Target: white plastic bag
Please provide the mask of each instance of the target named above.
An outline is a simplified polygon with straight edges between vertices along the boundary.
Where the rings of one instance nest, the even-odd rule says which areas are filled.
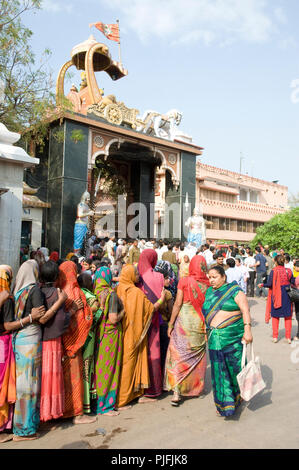
[[[248,401],[254,397],[258,393],[263,390],[266,386],[261,374],[259,357],[254,358],[253,346],[251,342],[248,347],[251,351],[251,358],[245,367],[245,359],[247,350],[247,346],[244,341],[243,343],[242,363],[241,364],[242,368],[241,372],[237,376],[237,380],[239,385],[241,397],[246,401]]]

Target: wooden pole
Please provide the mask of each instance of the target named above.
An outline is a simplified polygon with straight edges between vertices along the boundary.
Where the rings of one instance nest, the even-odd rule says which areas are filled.
[[[120,29],[119,20],[117,19],[116,21],[118,25],[119,33],[119,40],[118,44],[119,48],[119,62],[122,67],[121,51],[120,35]]]

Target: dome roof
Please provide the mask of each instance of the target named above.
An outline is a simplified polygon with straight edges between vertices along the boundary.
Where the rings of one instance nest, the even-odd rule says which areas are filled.
[[[72,61],[78,70],[85,70],[85,62],[86,54],[93,46],[98,45],[98,47],[93,57],[93,68],[95,72],[104,70],[111,64],[111,59],[108,47],[105,44],[97,42],[92,34],[87,40],[77,45],[72,49],[71,54]]]

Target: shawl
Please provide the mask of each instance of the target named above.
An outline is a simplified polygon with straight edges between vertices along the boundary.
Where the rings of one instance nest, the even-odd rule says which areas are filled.
[[[150,301],[154,303],[159,299],[163,289],[164,285],[164,278],[163,274],[153,271],[157,263],[158,256],[155,250],[151,249],[145,249],[141,254],[139,259],[138,266],[138,271],[141,277],[140,287],[147,296]]]
[[[55,251],[54,251],[50,254],[49,259],[55,262],[57,262],[59,259],[59,253]]]
[[[31,290],[37,283],[39,270],[38,269],[38,264],[36,260],[29,260],[22,264],[18,272],[16,277],[16,281],[14,290],[15,304],[15,318],[16,320],[21,318],[23,314],[28,297]]]
[[[200,316],[203,322],[205,321],[202,312],[202,306],[205,300],[205,293],[210,284],[209,280],[207,276],[207,266],[206,261],[204,257],[200,255],[195,255],[192,259],[189,266],[189,275],[186,279],[189,296],[191,303],[196,311]]]
[[[71,316],[69,327],[62,337],[62,341],[66,356],[72,357],[83,347],[93,322],[93,314],[87,302],[84,294],[80,288],[77,281],[77,271],[75,263],[69,261],[65,261],[59,267],[59,276],[57,286],[64,290],[68,297],[65,303],[66,307],[66,310],[69,310],[74,300],[81,299],[84,306]]]
[[[23,289],[31,284],[36,284],[38,280],[39,269],[38,268],[38,264],[36,260],[29,260],[25,262],[24,262],[19,269],[16,278],[14,290],[14,295],[18,295],[16,294]]]

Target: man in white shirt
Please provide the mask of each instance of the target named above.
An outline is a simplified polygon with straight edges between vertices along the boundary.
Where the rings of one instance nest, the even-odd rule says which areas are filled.
[[[214,262],[213,254],[210,250],[209,248],[210,248],[208,244],[204,244],[203,246],[204,246],[203,256],[205,257],[208,269]]]
[[[241,287],[244,293],[247,294],[247,280],[249,277],[249,271],[247,267],[243,264],[241,256],[238,255],[235,259],[235,266],[240,272],[242,276]]]
[[[226,271],[225,273],[227,277],[227,283],[232,283],[230,282],[236,281],[241,288],[242,288],[242,280],[243,276],[241,272],[238,268],[235,267],[235,260],[232,258],[228,258],[226,262],[226,263],[229,267]]]
[[[254,297],[254,286],[256,273],[254,267],[256,262],[254,256],[253,258],[253,254],[252,250],[248,250],[248,257],[245,259],[244,264],[245,266],[248,270],[249,277],[247,280],[247,295],[250,297]]]

